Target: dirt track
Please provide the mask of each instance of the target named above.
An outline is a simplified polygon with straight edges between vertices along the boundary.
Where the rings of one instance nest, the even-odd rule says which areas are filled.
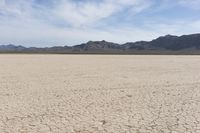
[[[144,133],[148,132],[155,133],[195,133],[200,132],[200,56],[153,56],[97,55],[0,55],[0,133],[51,133],[87,133],[91,132],[104,133]]]

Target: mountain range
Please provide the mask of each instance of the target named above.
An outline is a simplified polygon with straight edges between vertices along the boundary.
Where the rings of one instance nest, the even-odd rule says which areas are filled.
[[[0,45],[0,53],[47,53],[68,54],[200,54],[200,34],[193,34],[189,35],[185,35],[179,36],[168,35],[159,37],[151,41],[128,42],[124,44],[120,44],[111,42],[104,41],[106,40],[100,41],[89,41],[89,42],[78,45],[72,46],[63,46],[47,47],[43,48],[33,47],[26,47],[19,45],[15,45],[11,44],[7,45]]]

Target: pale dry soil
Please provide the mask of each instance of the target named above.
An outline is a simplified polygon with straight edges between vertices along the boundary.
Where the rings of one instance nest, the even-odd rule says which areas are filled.
[[[200,132],[200,56],[162,56],[106,55],[0,55],[0,133],[196,133]]]

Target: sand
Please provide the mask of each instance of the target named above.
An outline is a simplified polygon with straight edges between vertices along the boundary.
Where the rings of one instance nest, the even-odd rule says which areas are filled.
[[[195,133],[200,132],[200,56],[157,56],[153,55],[149,56],[133,55],[0,55],[0,133],[82,133],[169,133]]]

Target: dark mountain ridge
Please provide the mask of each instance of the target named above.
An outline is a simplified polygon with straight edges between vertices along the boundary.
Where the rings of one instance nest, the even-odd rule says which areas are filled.
[[[178,53],[193,54],[200,54],[200,34],[193,34],[189,35],[177,36],[169,35],[158,37],[158,38],[151,41],[128,42],[124,44],[120,44],[111,42],[104,41],[106,40],[100,41],[89,41],[89,42],[78,45],[72,46],[63,46],[47,47],[43,48],[31,47],[26,47],[19,45],[15,45],[11,44],[7,45],[0,45],[0,52],[3,53],[7,53],[11,52],[16,53],[61,53],[65,54],[82,53],[95,53],[110,54],[114,53],[125,54],[137,54],[142,53],[140,54],[156,53],[161,54],[170,53],[174,54]]]
[[[8,50],[14,50],[18,51],[26,49],[26,47],[20,45],[16,46],[18,45],[8,44],[10,45],[0,45],[0,51],[8,51],[6,50],[10,51]]]

